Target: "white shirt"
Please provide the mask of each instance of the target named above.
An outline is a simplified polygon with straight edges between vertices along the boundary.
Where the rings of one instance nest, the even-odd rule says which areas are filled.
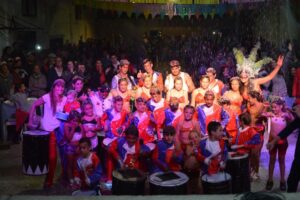
[[[165,82],[165,86],[167,89],[169,91],[174,88],[174,78],[172,74],[169,74],[166,79]],[[182,79],[183,84],[183,88],[181,89],[188,91],[189,91],[188,85],[187,84],[185,78],[186,73],[184,72],[180,72],[179,77],[183,78]]]
[[[203,110],[206,116],[212,115],[214,113],[213,106],[209,107],[205,106],[204,105]]]
[[[219,141],[212,141],[209,139],[207,139],[206,144],[206,148],[205,146],[206,150],[207,150],[212,153],[210,154],[213,156],[214,156],[220,153],[221,151],[221,150],[220,146]]]
[[[43,116],[41,120],[41,129],[47,131],[52,131],[58,127],[60,126],[60,120],[58,120],[55,116],[57,111],[58,112],[63,112],[63,109],[66,102],[66,98],[67,97],[63,96],[62,101],[57,103],[56,108],[56,112],[54,113],[52,112],[52,108],[51,104],[50,97],[49,93],[46,94],[42,96],[42,97],[45,103],[44,104],[44,111]]]

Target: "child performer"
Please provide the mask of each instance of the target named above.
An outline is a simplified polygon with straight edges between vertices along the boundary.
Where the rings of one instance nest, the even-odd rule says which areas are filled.
[[[204,99],[205,101],[205,103],[197,107],[197,115],[201,130],[203,134],[207,135],[207,125],[212,121],[217,121],[221,122],[222,126],[225,127],[228,120],[226,117],[226,114],[225,116],[221,116],[222,110],[221,106],[218,105],[214,103],[215,97],[215,95],[213,91],[209,90],[205,93]],[[221,118],[224,117],[226,118]]]
[[[99,89],[98,87],[98,91],[93,92],[92,90],[89,94],[89,97],[93,104],[94,109],[94,113],[98,116],[96,117],[102,117],[103,113],[107,110],[111,108],[112,108],[112,99],[108,97],[109,92],[110,90],[108,86],[104,85],[102,85]]]
[[[156,147],[153,153],[153,162],[155,166],[154,168],[154,172],[161,171],[180,171],[181,169],[181,164],[183,160],[183,154],[180,148],[180,146],[175,144],[175,128],[172,126],[165,126],[163,130],[163,139],[157,143]]]
[[[176,128],[179,121],[182,120],[183,120],[183,114],[181,110],[179,108],[179,103],[178,98],[174,97],[173,96],[170,100],[169,108],[165,110],[165,125],[168,126],[174,126],[172,127]]]
[[[188,95],[188,91],[183,89],[183,79],[180,77],[176,77],[174,80],[174,88],[167,92],[166,96],[166,100],[169,102],[172,97],[174,97],[178,98],[179,103],[179,107],[182,111],[187,104],[189,104]]]
[[[96,154],[90,151],[91,149],[91,141],[87,138],[83,138],[79,140],[79,143],[80,155],[76,161],[76,167],[74,173],[74,186],[75,188],[79,188],[85,190],[94,190],[96,189],[102,175],[102,170],[100,162]]]
[[[64,151],[65,169],[62,169],[67,173],[62,173],[66,175],[69,180],[69,183],[72,185],[74,182],[73,177],[73,173],[75,168],[74,163],[75,165],[75,158],[77,153],[78,143],[79,141],[82,137],[81,130],[79,122],[80,122],[81,117],[80,113],[75,110],[72,110],[69,115],[68,118],[67,122],[64,123],[64,137],[62,141],[62,142],[64,146]]]
[[[93,151],[96,151],[98,144],[97,131],[99,131],[101,127],[97,117],[94,113],[93,110],[93,105],[91,101],[89,100],[85,100],[82,104],[82,110],[83,116],[81,121],[82,125],[83,137],[86,137],[90,139],[91,140],[92,148]]]
[[[270,135],[269,139],[270,141],[276,136],[286,127],[288,122],[290,122],[294,119],[293,115],[289,112],[285,110],[285,104],[284,100],[280,99],[275,99],[271,104],[272,108],[272,112],[267,112],[262,114],[267,117],[271,120]],[[273,149],[269,151],[270,156],[269,165],[269,175],[268,180],[266,186],[266,190],[271,190],[273,186],[273,174],[276,160],[276,156],[278,152],[278,156],[280,171],[280,189],[283,191],[287,190],[286,189],[285,172],[285,157],[288,146],[288,142],[287,139],[282,139],[277,142],[277,143]]]
[[[78,100],[76,99],[77,95],[77,92],[74,90],[69,90],[67,93],[67,99],[66,103],[64,107],[64,112],[69,114],[72,110],[76,110],[76,111],[80,112],[80,104]]]
[[[148,146],[151,150],[153,150],[155,146],[153,145],[155,144],[151,143],[155,141],[154,133],[154,129],[150,127],[150,114],[152,114],[148,111],[147,110],[146,104],[146,100],[141,97],[137,97],[135,105],[137,110],[133,113],[133,118],[131,122],[131,124],[138,128],[140,141],[141,140],[143,140],[143,143]]]
[[[212,121],[208,124],[207,128],[208,132],[208,138],[200,141],[200,142],[197,155],[197,159],[205,164],[203,166],[203,171],[208,173],[209,175],[216,174],[221,170],[225,169],[227,156],[227,149],[224,140],[222,139],[223,135],[223,130],[222,126],[219,122],[213,121]]]
[[[123,108],[123,99],[121,96],[117,96],[113,98],[113,107],[104,112],[104,113],[101,119],[101,123],[104,129],[106,138],[115,139],[122,136],[123,133],[127,126],[128,126],[127,121],[128,116],[127,118],[128,112],[121,108]]]
[[[231,109],[230,104],[230,100],[223,96],[224,97],[220,97],[218,101],[219,103],[222,107],[221,118],[228,120],[224,123],[226,124],[225,127],[226,135],[229,139],[229,144],[235,144],[235,142],[238,130],[239,125],[239,121],[238,116],[235,111]]]
[[[107,150],[109,149],[112,142],[120,137],[122,137],[124,131],[128,125],[128,112],[121,108],[123,108],[123,99],[121,96],[117,96],[113,98],[113,108],[109,109],[110,110],[105,111],[101,119],[101,123],[104,129],[105,134],[105,138],[103,141],[103,143]],[[107,151],[106,156],[106,167],[107,179],[107,183],[110,184],[112,179],[113,163],[111,156],[109,156]]]
[[[231,149],[237,149],[239,152],[244,153],[250,153],[251,149],[256,145],[259,145],[260,143],[260,135],[253,126],[252,128],[251,126],[251,117],[249,113],[246,112],[239,115],[239,127],[238,133],[236,137],[235,143],[231,146]]]
[[[194,107],[187,105],[184,109],[184,118],[181,122],[180,120],[176,128],[176,142],[180,144],[183,151],[185,151],[186,147],[186,146],[190,144],[189,135],[190,132],[194,130],[195,130],[200,133],[200,128],[199,123],[195,120],[193,118],[195,111]]]
[[[145,145],[140,143],[139,140],[139,135],[138,130],[134,125],[130,125],[125,131],[125,136],[121,137],[116,140],[112,142],[109,148],[109,156],[113,156],[112,157],[118,164],[120,168],[127,168],[142,169],[142,164],[141,160],[142,158],[150,153],[150,149]],[[113,171],[109,172],[107,173],[113,173],[111,172]]]
[[[162,139],[161,130],[162,129],[164,124],[165,118],[164,112],[168,106],[167,101],[166,102],[164,98],[162,98],[162,92],[157,86],[153,86],[150,88],[150,92],[151,98],[148,102],[147,104],[148,108],[151,112],[151,121],[152,125],[155,129],[157,134],[157,139],[160,140]]]

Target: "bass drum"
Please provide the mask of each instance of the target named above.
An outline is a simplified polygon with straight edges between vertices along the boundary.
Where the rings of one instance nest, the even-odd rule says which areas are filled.
[[[149,179],[150,185],[150,194],[153,195],[160,195],[165,194],[163,195],[183,194],[187,194],[187,184],[189,180],[188,176],[185,174],[181,172],[165,172],[167,173],[161,172],[156,172],[150,176],[150,181]]]
[[[202,177],[202,182],[204,194],[227,194],[231,193],[231,176],[227,173],[223,172],[219,172],[219,173],[211,175],[205,174]]]
[[[48,167],[49,145],[49,132],[45,131],[37,130],[30,130],[32,131],[27,131],[23,132],[23,137],[22,158],[22,163],[23,173],[27,175],[40,175],[47,174],[48,172]]]

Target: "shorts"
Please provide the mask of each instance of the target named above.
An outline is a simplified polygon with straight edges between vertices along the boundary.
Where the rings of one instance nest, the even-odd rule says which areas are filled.
[[[276,144],[272,150],[270,151],[269,152],[270,155],[272,156],[276,156],[277,150],[278,152],[278,156],[285,156],[288,146],[288,142],[287,141],[285,142],[280,144]]]

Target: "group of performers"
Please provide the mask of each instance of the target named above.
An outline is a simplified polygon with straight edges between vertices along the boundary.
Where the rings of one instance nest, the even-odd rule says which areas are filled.
[[[227,150],[248,154],[250,159],[251,175],[253,180],[259,179],[259,161],[268,117],[271,122],[270,137],[276,134],[286,126],[287,122],[293,120],[293,115],[285,108],[283,99],[275,98],[270,104],[266,104],[261,94],[260,85],[272,79],[280,69],[284,58],[280,55],[274,69],[268,76],[261,78],[255,78],[251,62],[244,57],[238,60],[238,77],[231,77],[228,89],[216,76],[215,68],[208,68],[205,75],[199,77],[200,87],[196,88],[190,76],[181,70],[180,62],[176,60],[169,61],[171,72],[166,78],[164,83],[162,73],[153,70],[153,62],[149,59],[144,60],[144,72],[139,72],[136,78],[127,75],[129,62],[125,60],[120,61],[119,72],[113,79],[112,90],[105,86],[99,86],[99,91],[90,91],[86,94],[80,94],[74,90],[68,91],[64,97],[64,81],[59,79],[54,82],[51,91],[37,100],[33,105],[30,113],[29,126],[35,127],[35,109],[44,103],[44,111],[40,128],[50,132],[49,157],[49,171],[45,183],[45,187],[52,187],[56,163],[56,145],[58,145],[63,169],[62,175],[69,183],[72,188],[94,188],[100,180],[110,184],[112,180],[112,170],[122,168],[132,168],[151,173],[159,171],[178,171],[214,174],[226,168]],[[287,145],[287,140],[281,140],[277,145],[275,149],[270,152],[270,170],[266,189],[272,189],[273,183],[273,174],[277,151],[279,156],[281,178],[280,183],[280,189],[285,190],[284,164]],[[55,117],[56,112],[63,112],[68,114],[67,120],[63,122]],[[83,80],[76,76],[73,81],[74,85]],[[104,159],[100,162],[98,157],[101,153],[105,154]],[[97,135],[101,135],[105,138],[99,143]],[[239,50],[235,50],[235,55],[240,54]]]

